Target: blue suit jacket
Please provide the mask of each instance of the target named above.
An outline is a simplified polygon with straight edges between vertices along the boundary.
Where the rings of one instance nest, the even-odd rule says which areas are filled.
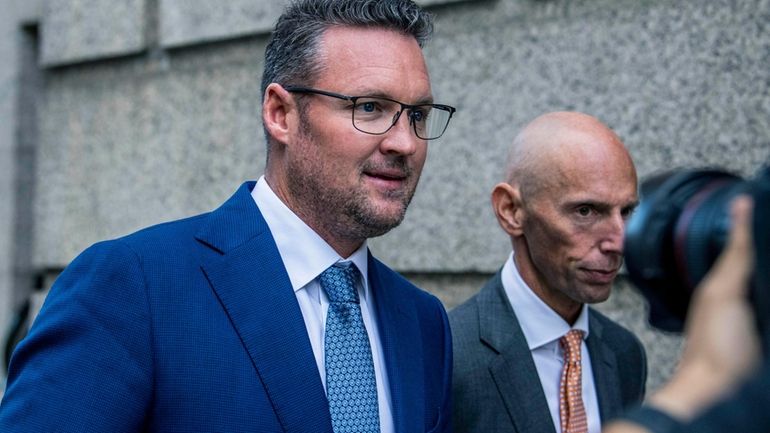
[[[155,226],[117,240],[99,243],[86,250],[61,274],[26,339],[20,343],[12,359],[6,392],[0,411],[0,431],[7,432],[327,432],[332,431],[327,401],[298,304],[272,235],[249,193],[254,183],[246,183],[222,206],[211,213]],[[437,298],[420,290],[369,255],[369,276],[385,358],[396,428],[398,432],[450,431],[451,338],[445,311]]]

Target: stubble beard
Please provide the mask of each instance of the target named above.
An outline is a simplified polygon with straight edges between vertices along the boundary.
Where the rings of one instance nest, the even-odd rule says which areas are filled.
[[[354,196],[344,202],[343,214],[355,223],[350,228],[357,228],[358,234],[366,238],[370,238],[383,235],[399,225],[403,220],[414,193],[415,186],[411,185],[404,190],[387,195],[390,200],[396,200],[400,201],[401,207],[399,212],[394,215],[388,215],[377,211],[376,206],[368,200],[366,193],[360,189],[356,190]],[[409,179],[412,178],[410,173]]]
[[[387,164],[391,167],[396,166],[404,172],[411,183],[403,189],[390,194],[386,197],[391,200],[401,200],[401,210],[395,214],[376,209],[377,205],[371,201],[364,186],[360,183],[349,189],[343,188],[335,184],[333,177],[318,179],[318,173],[334,173],[333,167],[318,166],[320,159],[311,154],[304,154],[294,161],[290,161],[288,168],[287,186],[295,201],[305,209],[299,213],[313,221],[309,225],[314,226],[340,239],[362,241],[366,239],[381,236],[397,226],[402,222],[416,188],[415,175],[404,158],[394,159]],[[300,138],[306,141],[305,146],[315,146],[311,132],[306,125]],[[367,163],[359,169],[359,180],[371,164]]]
[[[287,181],[290,192],[306,210],[305,214],[319,225],[321,229],[340,238],[355,240],[362,240],[383,235],[400,224],[413,195],[414,188],[391,195],[390,200],[401,200],[401,210],[396,213],[385,213],[378,210],[375,204],[370,201],[366,191],[361,188],[343,189],[336,186],[321,182],[308,172],[294,169]]]

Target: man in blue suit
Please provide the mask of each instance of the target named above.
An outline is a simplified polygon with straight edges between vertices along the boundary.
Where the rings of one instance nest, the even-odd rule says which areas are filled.
[[[0,432],[413,432],[450,430],[451,339],[445,310],[436,298],[419,290],[369,254],[365,239],[384,234],[401,222],[426,159],[427,141],[442,135],[455,109],[434,103],[421,47],[432,31],[431,17],[408,0],[309,0],[291,4],[278,21],[267,48],[263,85],[263,120],[269,148],[264,177],[242,185],[230,199],[213,212],[152,227],[119,239],[95,244],[73,261],[58,279],[27,338],[21,342],[12,358],[6,393],[0,411]]]

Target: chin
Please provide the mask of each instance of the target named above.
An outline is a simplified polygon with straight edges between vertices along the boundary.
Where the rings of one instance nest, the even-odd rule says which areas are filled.
[[[359,232],[359,236],[365,238],[370,238],[383,235],[399,225],[403,219],[404,212],[356,212],[351,217],[358,227],[357,231]]]
[[[605,301],[610,297],[612,286],[612,284],[595,284],[583,283],[576,287],[578,290],[573,291],[574,299],[581,303],[590,304],[600,303]]]
[[[397,225],[403,220],[409,203],[409,201],[405,201],[403,197],[397,198],[389,198],[370,201],[369,206],[363,211],[369,215],[369,218],[373,220],[383,221],[383,223],[390,222]]]
[[[597,292],[593,293],[589,296],[586,296],[584,303],[592,304],[599,303],[603,302],[609,299],[611,292],[611,286],[601,292]]]
[[[404,216],[404,212],[395,212],[397,213],[381,214],[376,216],[370,219],[370,221],[374,227],[380,227],[388,231],[400,225],[403,220]]]

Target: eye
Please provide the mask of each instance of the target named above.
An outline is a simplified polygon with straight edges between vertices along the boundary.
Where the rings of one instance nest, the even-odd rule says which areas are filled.
[[[415,109],[411,111],[411,118],[412,118],[414,122],[422,122],[426,119],[427,115],[427,114],[424,110],[420,109]]]
[[[359,119],[365,119],[379,118],[383,113],[387,113],[389,109],[385,101],[374,98],[369,98],[365,99],[359,99],[355,105],[354,110]]]
[[[576,208],[576,212],[579,216],[583,217],[587,217],[591,215],[593,211],[592,207],[587,205],[583,205]]]

